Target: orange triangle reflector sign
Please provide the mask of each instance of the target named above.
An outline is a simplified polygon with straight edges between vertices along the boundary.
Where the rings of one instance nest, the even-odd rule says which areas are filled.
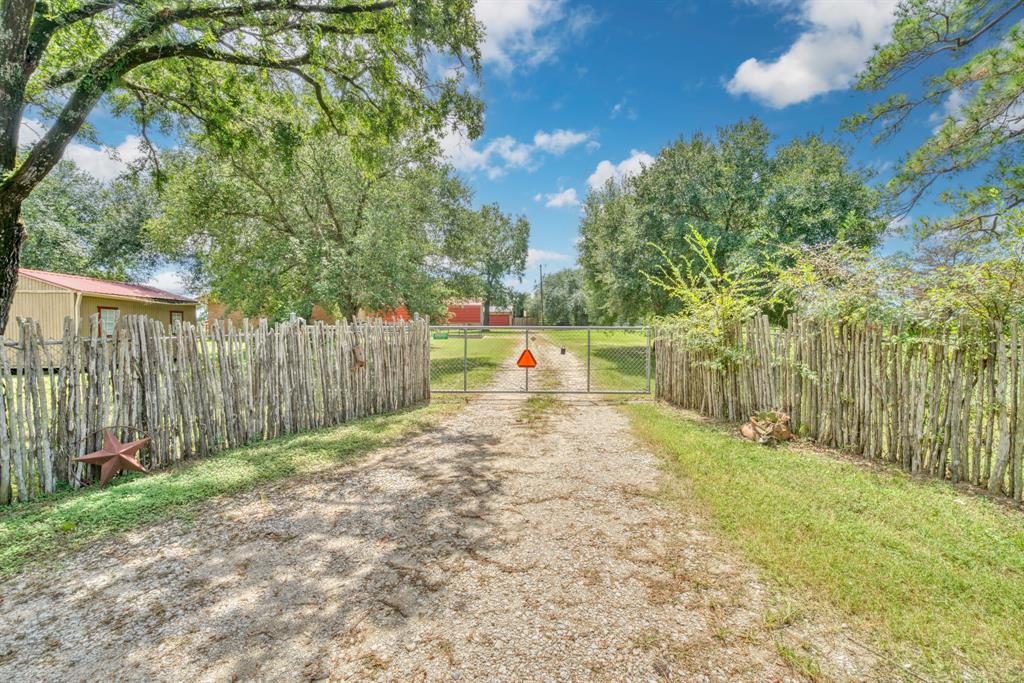
[[[537,366],[537,362],[531,351],[527,348],[521,354],[517,362],[518,367],[523,368],[534,368]]]

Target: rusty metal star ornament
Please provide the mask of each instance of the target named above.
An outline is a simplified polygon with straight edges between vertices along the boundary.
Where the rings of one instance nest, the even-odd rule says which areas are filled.
[[[118,473],[125,470],[148,472],[137,460],[136,453],[151,440],[147,437],[126,443],[118,440],[110,429],[103,429],[103,447],[98,451],[73,459],[76,461],[100,466],[100,487],[104,486]]]

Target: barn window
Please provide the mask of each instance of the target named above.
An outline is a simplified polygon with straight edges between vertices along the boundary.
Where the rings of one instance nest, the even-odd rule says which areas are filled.
[[[170,316],[170,322],[172,329],[176,323],[184,323],[183,315],[183,311],[177,310],[171,310],[169,314]]]
[[[106,307],[100,306],[98,309],[102,333],[107,336],[113,336],[119,309],[115,307]]]

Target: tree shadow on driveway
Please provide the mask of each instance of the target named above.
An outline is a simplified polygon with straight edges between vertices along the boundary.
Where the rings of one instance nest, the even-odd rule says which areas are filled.
[[[0,625],[0,676],[9,680],[197,677],[202,679],[321,678],[325,653],[358,646],[366,628],[389,632],[397,645],[407,638],[409,619],[428,612],[445,597],[450,577],[463,563],[482,561],[504,542],[494,521],[503,513],[493,505],[505,478],[489,464],[508,455],[492,432],[456,421],[419,435],[403,445],[382,450],[359,463],[309,477],[289,480],[197,506],[192,516],[87,547],[53,568],[34,571],[8,583],[0,594],[6,625]],[[367,666],[372,667],[372,654],[365,653]]]

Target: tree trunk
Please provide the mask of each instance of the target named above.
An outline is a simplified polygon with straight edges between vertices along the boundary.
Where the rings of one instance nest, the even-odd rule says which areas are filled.
[[[351,294],[347,293],[343,296],[343,300],[339,306],[341,318],[348,322],[354,322],[358,317],[359,311],[359,307],[354,297]]]
[[[489,325],[490,319],[490,310],[491,304],[490,297],[486,297],[483,301],[481,319],[481,325],[485,327]]]
[[[24,225],[20,219],[20,202],[12,202],[0,196],[0,336],[6,327],[17,282],[20,259],[20,248],[25,235]]]

